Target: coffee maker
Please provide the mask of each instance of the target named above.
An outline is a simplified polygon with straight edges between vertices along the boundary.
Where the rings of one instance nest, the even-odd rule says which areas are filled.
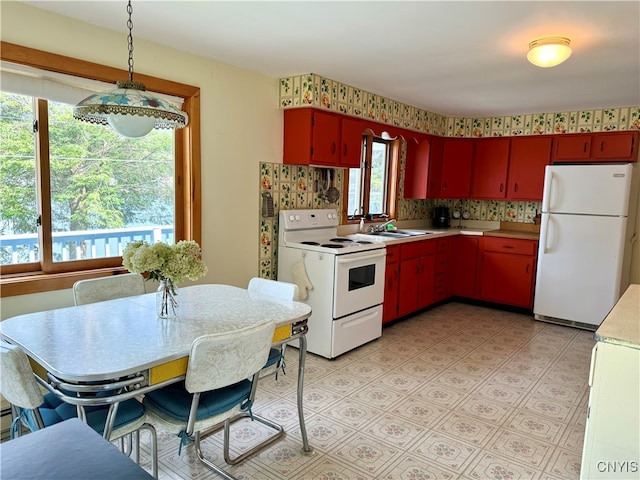
[[[434,208],[433,223],[433,227],[438,228],[450,228],[450,219],[449,208],[445,206],[438,206]]]

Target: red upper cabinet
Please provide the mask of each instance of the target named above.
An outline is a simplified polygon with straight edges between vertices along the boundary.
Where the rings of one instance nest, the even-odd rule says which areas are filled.
[[[472,193],[472,198],[477,199],[504,199],[506,195],[507,185],[507,172],[509,160],[510,138],[501,138],[493,137],[491,138],[484,138],[476,140],[473,172]]]
[[[428,198],[428,185],[430,161],[430,153],[431,145],[428,139],[421,136],[419,137],[410,137],[407,141],[405,174],[404,193],[404,198],[409,198],[424,199]]]
[[[469,198],[471,189],[471,178],[473,159],[473,155],[475,139],[446,137],[443,143],[442,168],[440,191],[441,198]]]
[[[593,158],[600,160],[612,160],[637,161],[638,157],[638,144],[639,132],[624,131],[626,132],[610,132],[595,134],[593,135],[591,149]]]
[[[589,159],[591,155],[591,136],[588,134],[580,134],[576,135],[572,134],[561,134],[554,137],[553,156],[553,161],[574,161],[576,162],[585,161]]]
[[[510,150],[507,199],[519,200],[542,201],[545,169],[551,160],[552,137],[538,137],[512,137]]]
[[[283,163],[288,164],[297,164],[331,166],[338,166],[340,133],[340,118],[333,114],[308,108],[284,110],[284,130]]]
[[[351,168],[359,168],[362,146],[362,133],[365,127],[362,121],[331,112],[327,112],[310,108],[284,110],[284,133],[283,162],[287,164],[310,165]]]
[[[441,190],[442,169],[444,140],[442,137],[430,136],[430,155],[427,194],[427,198],[439,198]]]
[[[362,144],[362,137],[365,124],[361,121],[357,119],[349,117],[343,117],[341,121],[341,148],[339,162],[339,166],[347,168],[358,168],[361,166]]]
[[[638,160],[638,140],[640,133],[636,131],[625,131],[623,132],[607,132],[587,134],[562,134],[554,136],[553,157],[553,162],[579,162],[634,161]]]

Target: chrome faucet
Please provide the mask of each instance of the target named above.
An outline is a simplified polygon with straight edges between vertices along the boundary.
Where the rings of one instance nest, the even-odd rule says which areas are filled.
[[[379,224],[372,225],[370,228],[371,232],[380,232],[385,230],[387,226],[391,224],[397,220],[393,219],[390,219],[383,223]]]

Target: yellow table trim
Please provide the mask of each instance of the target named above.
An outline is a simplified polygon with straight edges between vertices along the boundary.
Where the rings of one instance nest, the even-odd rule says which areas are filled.
[[[150,371],[149,384],[152,385],[160,383],[166,380],[186,374],[188,362],[188,357],[183,357],[151,368]]]

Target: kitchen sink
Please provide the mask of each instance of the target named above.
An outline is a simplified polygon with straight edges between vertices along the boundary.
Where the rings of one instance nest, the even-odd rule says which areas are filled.
[[[370,235],[386,237],[393,238],[404,238],[414,236],[428,235],[433,232],[422,231],[404,230],[394,230],[388,230],[377,232],[370,232],[365,235]]]

